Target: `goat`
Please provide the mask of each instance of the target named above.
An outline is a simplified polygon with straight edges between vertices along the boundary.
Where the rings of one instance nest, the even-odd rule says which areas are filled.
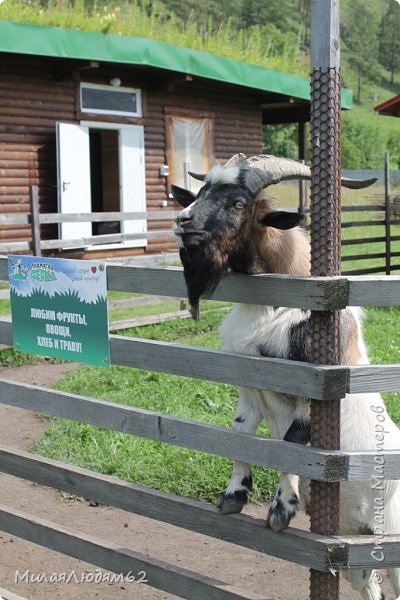
[[[202,294],[212,292],[228,270],[249,274],[278,273],[300,276],[310,275],[310,246],[303,228],[299,227],[300,216],[296,213],[277,210],[273,201],[261,193],[268,185],[287,179],[311,179],[310,167],[291,160],[263,155],[246,159],[245,155],[235,155],[225,166],[216,166],[205,176],[195,176],[206,181],[197,196],[177,186],[172,187],[173,197],[185,208],[178,214],[174,230],[178,242],[193,318],[199,318],[199,300]],[[310,361],[310,341],[306,331],[311,311],[283,307],[237,304],[220,327],[225,350],[253,355],[304,361]],[[305,398],[242,386],[239,391],[239,400],[233,427],[238,432],[255,433],[263,418],[267,421],[273,438],[304,444],[309,443],[309,405]],[[378,490],[372,481],[341,482],[340,532],[344,534],[375,533],[400,533],[400,481],[386,481]],[[380,394],[348,394],[341,402],[341,450],[375,450],[378,427],[384,430],[385,449],[400,449],[400,432],[387,413]],[[307,509],[310,503],[308,482],[294,475],[282,474],[280,483],[267,515],[267,526],[276,531],[286,529],[301,504]],[[364,364],[369,362],[362,334],[362,314],[360,308],[350,307],[340,312],[341,363],[346,364]],[[235,461],[230,482],[220,500],[219,508],[222,513],[236,513],[242,510],[252,486],[251,467],[247,464]],[[384,598],[374,569],[366,569],[346,574],[352,585],[367,600],[380,600]],[[393,587],[400,600],[400,568],[387,570]],[[342,185],[353,188],[366,187],[376,180],[356,181],[342,178]],[[384,504],[384,522],[376,517],[377,493]]]

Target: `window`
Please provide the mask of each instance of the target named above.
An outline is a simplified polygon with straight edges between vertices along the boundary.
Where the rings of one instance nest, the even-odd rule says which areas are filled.
[[[201,187],[202,183],[196,180],[188,174],[188,171],[202,173],[206,173],[210,170],[213,160],[212,127],[212,119],[208,117],[183,116],[170,114],[166,116],[167,128],[167,148],[168,160],[170,171],[169,182],[185,188],[195,192]]]
[[[138,117],[142,116],[141,101],[141,95],[140,90],[126,87],[116,87],[85,83],[81,83],[80,92],[81,112],[116,115],[122,115],[134,117]]]

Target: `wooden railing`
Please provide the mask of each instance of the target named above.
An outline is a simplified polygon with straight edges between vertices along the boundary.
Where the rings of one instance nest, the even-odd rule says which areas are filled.
[[[72,248],[84,248],[90,246],[98,246],[106,244],[117,244],[123,242],[135,240],[149,240],[172,237],[171,226],[161,230],[154,230],[138,233],[114,233],[66,239],[41,239],[41,226],[65,223],[78,223],[121,222],[134,220],[161,221],[171,222],[177,215],[179,211],[167,210],[140,212],[100,212],[63,214],[59,213],[40,213],[39,208],[38,188],[34,184],[30,189],[30,213],[14,213],[0,214],[0,225],[29,225],[31,229],[31,241],[12,241],[0,242],[0,253],[23,252],[39,256],[45,251],[51,251]]]
[[[376,539],[372,536],[325,536],[290,528],[281,533],[270,531],[260,520],[241,515],[221,515],[212,506],[135,485],[110,477],[20,451],[0,446],[0,471],[142,515],[291,561],[324,572],[378,567],[373,555]],[[369,481],[376,465],[374,451],[329,451],[232,431],[224,428],[26,384],[0,379],[0,403],[79,421],[134,435],[284,471],[321,481]],[[223,351],[120,336],[110,336],[112,364],[243,385],[311,397],[323,402],[341,398],[348,393],[400,390],[400,365],[329,366],[243,355]],[[260,598],[255,594],[158,560],[65,528],[3,505],[0,509],[0,530],[120,573],[145,569],[151,586],[191,600]],[[299,307],[322,311],[343,308],[348,305],[400,306],[400,277],[375,277],[295,278],[284,276],[251,276],[229,275],[213,295],[213,299]],[[111,265],[107,269],[108,286],[110,290],[174,296],[186,294],[181,268],[154,268]],[[384,559],[378,568],[400,566],[400,533],[384,537]],[[385,479],[400,479],[400,449],[379,453],[385,465]],[[3,321],[0,326],[0,344],[12,344],[11,324]],[[0,262],[0,279],[7,279],[7,263],[4,257]]]
[[[14,213],[0,214],[0,225],[29,225],[31,241],[0,241],[0,253],[17,253],[22,252],[39,256],[44,252],[60,251],[70,248],[100,247],[106,244],[115,244],[135,240],[150,240],[171,238],[173,244],[171,225],[179,211],[165,210],[141,212],[100,212],[73,214],[49,213],[40,213],[37,186],[31,186],[30,198],[31,208],[29,213]],[[400,269],[398,243],[400,239],[400,233],[397,229],[400,224],[398,205],[400,200],[397,194],[391,194],[387,182],[385,194],[371,196],[371,202],[356,206],[342,205],[342,214],[365,213],[365,218],[354,220],[343,219],[342,229],[357,231],[351,239],[342,239],[342,248],[355,248],[350,254],[342,251],[342,274],[367,274],[384,273],[388,275]],[[142,233],[115,233],[68,239],[42,239],[41,226],[73,222],[77,223],[122,222],[126,220],[144,220],[150,222],[166,222],[166,229],[152,230]],[[360,227],[369,228],[378,225],[382,232],[378,235],[369,235],[361,237],[357,232]],[[380,244],[381,248],[380,252],[360,252],[359,247],[367,243]],[[380,262],[375,266],[362,266],[361,261],[368,262],[372,260]],[[357,261],[357,268],[347,266],[353,261]],[[309,211],[303,207],[302,211],[306,216]],[[371,213],[375,213],[375,217],[371,221]],[[388,173],[384,181],[389,181]]]

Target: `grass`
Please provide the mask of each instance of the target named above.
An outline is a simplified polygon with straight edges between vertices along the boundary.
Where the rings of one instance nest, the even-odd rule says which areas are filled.
[[[371,362],[377,364],[383,364],[400,363],[400,309],[391,307],[389,308],[372,308],[368,309],[364,329]],[[400,392],[383,394],[388,410],[392,418],[400,425]]]
[[[215,501],[221,493],[229,478],[231,461],[206,454],[113,432],[100,428],[64,420],[55,420],[53,425],[35,446],[35,452],[161,490],[190,497]],[[76,393],[166,414],[171,414],[187,419],[228,427],[232,425],[237,399],[237,389],[232,386],[128,368],[116,367],[105,369],[84,366],[69,374],[57,384],[57,388],[71,393]],[[219,347],[217,328],[226,311],[224,306],[218,311],[205,313],[201,321],[181,320],[130,330],[129,335],[190,344],[198,346]],[[256,467],[254,472],[256,482],[253,499],[269,498],[277,482],[277,473]],[[264,426],[263,433],[268,434]]]
[[[238,31],[232,27],[230,18],[214,26],[210,17],[207,23],[202,24],[196,21],[193,14],[184,22],[169,10],[167,19],[156,10],[149,16],[147,12],[146,3],[139,1],[120,3],[111,1],[104,5],[93,3],[93,10],[88,10],[85,0],[75,0],[72,7],[64,0],[50,0],[44,4],[39,0],[7,0],[0,7],[0,18],[4,20],[99,32],[143,37],[211,53],[246,62],[293,73],[307,75],[309,70],[308,63],[308,55],[301,50],[299,34],[292,32],[283,32],[272,26],[254,26],[247,30]],[[301,23],[298,29],[300,34],[302,28]]]
[[[71,421],[56,419],[43,437],[34,447],[34,451],[46,456],[116,476],[138,484],[189,497],[216,501],[230,477],[231,461],[210,455],[110,431]],[[67,392],[95,397],[108,401],[230,428],[234,416],[238,390],[232,386],[128,368],[114,367],[107,369],[83,366],[64,377],[55,387]],[[199,323],[191,320],[170,321],[162,324],[132,329],[126,332],[131,336],[219,348],[217,329],[227,309],[223,305],[220,310],[204,313]],[[372,363],[400,363],[400,309],[368,309],[365,330]],[[255,467],[253,471],[255,483],[252,500],[269,500],[279,478],[275,471]],[[400,394],[385,394],[389,412],[400,423]],[[258,432],[262,435],[268,435],[268,429],[263,425]]]

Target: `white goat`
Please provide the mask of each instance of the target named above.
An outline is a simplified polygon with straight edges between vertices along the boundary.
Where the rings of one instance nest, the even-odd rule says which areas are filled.
[[[246,273],[281,273],[306,277],[310,272],[310,246],[303,229],[299,228],[299,214],[275,210],[272,201],[260,194],[264,188],[283,179],[310,178],[310,168],[295,161],[268,156],[247,158],[238,154],[224,166],[215,166],[205,178],[205,183],[196,197],[186,190],[173,186],[173,196],[184,208],[179,215],[174,229],[179,245],[193,316],[198,319],[199,298],[202,294],[213,290],[228,270]],[[303,361],[310,360],[310,342],[306,329],[311,312],[292,308],[240,304],[235,306],[222,325],[221,332],[225,349],[234,352]],[[341,483],[340,532],[344,534],[375,533],[400,533],[400,481],[384,481],[371,472],[371,481]],[[271,391],[244,387],[240,389],[239,400],[233,427],[238,432],[255,433],[263,418],[267,421],[273,438],[304,444],[309,442],[309,409],[307,399]],[[377,440],[384,438],[384,450],[400,449],[400,432],[387,413],[380,394],[346,395],[341,404],[341,450],[376,450]],[[277,531],[286,528],[298,509],[301,500],[306,509],[310,502],[308,481],[300,481],[297,475],[282,474],[281,481],[268,513],[267,525]],[[341,360],[342,364],[366,364],[368,359],[361,328],[361,311],[355,307],[340,312]],[[238,513],[246,502],[252,483],[250,465],[235,461],[231,479],[218,507],[224,513]],[[380,600],[384,598],[374,570],[365,569],[345,575],[366,600]],[[400,568],[387,570],[396,595],[400,597]],[[372,184],[374,180],[359,182],[342,178],[342,185],[357,188]],[[377,567],[383,555],[378,547],[376,553]]]

